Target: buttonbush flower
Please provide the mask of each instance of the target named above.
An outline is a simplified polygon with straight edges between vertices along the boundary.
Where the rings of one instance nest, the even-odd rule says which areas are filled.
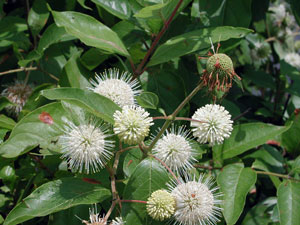
[[[120,76],[118,69],[114,68],[115,69],[109,69],[101,74],[96,76],[96,81],[92,81],[93,88],[91,88],[94,92],[104,96],[110,99],[114,102],[121,107],[128,105],[134,105],[135,101],[134,97],[138,95],[141,91],[139,89],[140,86],[137,79],[132,80],[131,74],[127,72],[123,72]]]
[[[112,222],[110,225],[125,225],[126,223],[127,222],[123,221],[122,217],[116,217]]]
[[[99,213],[97,213],[97,207],[95,203],[94,207],[90,208],[89,210],[90,218],[89,216],[89,221],[82,220],[82,223],[85,223],[87,225],[107,225],[107,223],[104,219],[104,217],[100,217]]]
[[[107,139],[110,135],[107,134],[107,128],[102,124],[98,124],[95,122],[83,122],[79,125],[75,125],[72,121],[68,121],[64,128],[64,134],[60,137],[59,142],[61,143],[63,155],[62,158],[66,159],[71,169],[77,171],[81,172],[86,171],[87,173],[91,172],[95,172],[99,171],[99,169],[104,167],[106,163],[111,157],[114,154],[110,151],[114,146],[112,141]]]
[[[165,190],[158,190],[154,192],[153,192],[149,198],[148,199],[146,208],[148,213],[153,219],[162,221],[169,218],[174,214],[175,208],[175,200],[173,196],[168,192]]]
[[[212,146],[216,144],[222,144],[225,138],[229,138],[233,127],[232,128],[233,121],[231,120],[231,116],[227,110],[222,106],[214,104],[208,104],[203,107],[199,108],[194,114],[191,118],[202,122],[192,121],[190,126],[195,128],[192,129],[194,135],[200,143],[204,143],[208,142]]]
[[[7,97],[9,101],[10,101],[16,105],[11,105],[6,107],[7,112],[12,115],[17,116],[18,116],[25,104],[28,98],[32,93],[33,90],[31,86],[24,83],[25,82],[19,81],[17,81],[13,84],[8,86],[2,91],[1,95]]]
[[[189,180],[185,182],[182,179],[180,183],[175,181],[169,185],[171,190],[171,194],[175,199],[176,205],[176,209],[174,214],[175,222],[174,224],[187,225],[197,225],[216,224],[216,223],[221,215],[220,210],[222,209],[218,206],[221,204],[221,200],[218,199],[222,194],[217,193],[218,187],[213,187],[214,182],[210,178],[204,179],[202,175],[197,181],[194,176],[194,180]]]
[[[153,121],[152,117],[149,117],[149,113],[139,106],[132,105],[130,106],[124,106],[121,111],[116,111],[113,116],[115,121],[114,127],[114,131],[124,143],[131,145],[136,144],[138,144],[142,142],[146,136],[148,136],[150,130],[150,126],[153,125]]]
[[[285,61],[291,65],[299,70],[300,70],[300,55],[296,53],[288,53],[284,58]]]
[[[173,171],[186,170],[192,168],[192,162],[196,161],[194,157],[196,153],[193,148],[191,141],[188,137],[191,131],[185,131],[184,127],[180,127],[177,129],[173,126],[170,133],[168,130],[165,135],[160,138],[157,143],[153,149],[153,155],[165,162],[168,167]]]

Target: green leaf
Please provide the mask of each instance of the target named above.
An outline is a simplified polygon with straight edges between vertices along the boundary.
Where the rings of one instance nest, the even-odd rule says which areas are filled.
[[[109,53],[116,53],[120,54],[124,56],[130,56],[122,42],[116,33],[106,26],[92,17],[81,13],[75,12],[60,12],[52,11],[53,16],[56,24],[60,27],[64,27],[69,34],[73,35],[78,38],[84,43],[89,46],[92,46],[103,50]]]
[[[158,47],[158,48],[155,52],[150,61],[147,65],[150,66],[156,65],[184,55],[189,54],[196,51],[204,49],[209,49],[211,45],[209,38],[215,43],[219,41],[224,41],[233,38],[242,38],[247,34],[251,32],[251,30],[243,28],[235,27],[228,27],[226,26],[224,27],[204,28],[199,30],[195,30],[172,38],[167,41]]]
[[[141,95],[138,96],[137,99],[138,104],[144,108],[157,109],[158,103],[159,103],[159,99],[157,95],[151,92],[142,92]]]
[[[233,130],[231,134],[230,138],[226,139],[222,145],[217,145],[213,147],[213,151],[217,159],[223,160],[231,158],[247,151],[253,148],[263,144],[267,141],[273,139],[278,135],[286,131],[291,127],[292,123],[290,123],[285,126],[276,126],[271,124],[261,123],[245,123],[247,124],[236,125]]]
[[[119,106],[117,106],[114,102],[107,98],[98,94],[88,90],[84,90],[76,88],[55,88],[57,89],[43,90],[40,94],[51,100],[62,100],[70,102],[84,108],[89,111],[95,115],[112,124],[114,123],[113,115],[116,110],[121,110]]]
[[[300,6],[298,1],[296,0],[290,0],[291,7],[297,23],[298,23],[299,26],[300,24]]]
[[[16,124],[11,133],[9,139],[0,145],[0,156],[7,158],[13,158],[25,153],[29,151],[38,145],[42,143],[46,143],[50,140],[60,135],[61,133],[59,126],[63,124],[62,117],[65,116],[65,112],[62,107],[60,103],[52,103],[39,108],[28,114],[21,120]],[[53,122],[53,124],[50,123]]]
[[[127,153],[124,159],[123,166],[123,170],[125,175],[129,177],[134,171],[138,164],[141,162],[142,158],[142,153],[140,149],[138,148],[134,148],[127,152]]]
[[[92,184],[78,178],[63,178],[58,180],[49,182],[39,187],[12,210],[7,217],[3,225],[13,225],[21,223],[35,217],[40,217],[48,215],[52,213],[60,211],[77,205],[84,204],[91,204],[101,202],[106,199],[111,195],[109,190],[100,186],[99,184]]]
[[[290,129],[283,133],[281,138],[283,147],[291,154],[296,156],[299,155],[300,155],[300,142],[299,138],[300,132],[300,116],[299,114],[295,116],[293,116],[289,119],[294,122],[293,123]]]
[[[10,105],[12,105],[12,104],[7,98],[2,96],[1,98],[0,96],[0,111],[6,107]]]
[[[151,193],[159,189],[166,188],[166,183],[170,180],[167,172],[164,167],[162,167],[160,163],[153,159],[145,159],[137,166],[135,170],[132,174],[125,188],[123,195],[123,199],[130,199],[147,201],[147,200]],[[128,224],[141,225],[148,225],[153,224],[152,219],[147,215],[146,210],[146,205],[139,203],[123,203],[122,214],[123,218],[126,220]]]
[[[100,50],[96,48],[91,48],[82,55],[81,59],[80,59],[82,64],[89,70],[93,70],[94,69],[102,63],[111,56],[106,54],[105,54]]]
[[[280,220],[280,224],[289,225],[300,225],[300,215],[299,211],[300,207],[300,183],[296,183],[289,181],[285,181],[280,184],[280,185],[277,191],[278,201],[279,216]]]
[[[89,73],[81,64],[79,57],[81,53],[82,52],[78,52],[74,54],[65,65],[64,69],[65,75],[66,75],[71,87],[79,88],[84,89],[91,86],[89,82],[86,77]]]
[[[90,0],[93,2],[97,5],[102,7],[109,12],[115,16],[121,19],[129,19],[131,16],[131,7],[128,1],[129,0]]]
[[[300,156],[298,156],[295,160],[293,164],[292,165],[292,171],[291,169],[290,174],[296,173],[300,173]]]
[[[37,35],[46,24],[49,16],[49,12],[46,5],[46,1],[44,0],[35,0],[32,7],[29,12],[28,17],[28,24],[31,30],[34,35]]]
[[[246,197],[251,187],[255,184],[257,177],[256,173],[250,168],[244,168],[244,164],[230,164],[232,165],[225,166],[219,174],[217,178],[218,185],[220,186],[220,190],[223,194],[223,214],[228,225],[232,225],[236,223],[242,212],[245,204]]]
[[[1,128],[5,128],[9,130],[12,130],[15,125],[16,124],[14,120],[4,115],[0,115],[0,126]]]

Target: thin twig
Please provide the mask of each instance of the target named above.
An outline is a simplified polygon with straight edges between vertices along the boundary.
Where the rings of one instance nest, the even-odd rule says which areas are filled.
[[[25,71],[25,72],[28,71],[38,70],[38,67],[21,67],[21,68],[9,70],[8,71],[0,72],[0,76],[7,74],[15,73]]]
[[[38,67],[38,70],[46,74],[52,78],[53,79],[57,81],[59,81],[59,78],[58,78],[54,75],[48,72],[40,67]]]
[[[133,79],[137,78],[140,74],[141,76],[144,67],[151,57],[154,52],[159,41],[165,32],[168,28],[181,4],[182,4],[183,0],[179,0],[178,4],[177,4],[168,20],[165,23],[162,29],[158,34],[150,47],[142,61],[137,68],[134,73],[134,75]]]
[[[122,149],[117,152],[118,153],[120,154],[124,152],[135,148],[139,148],[139,146],[129,146],[129,147]]]
[[[234,118],[233,117],[233,121],[240,119],[242,117],[249,112],[252,108],[251,107],[247,109],[242,113]]]
[[[153,120],[157,120],[161,119],[165,120],[177,120],[192,121],[202,123],[207,123],[204,121],[196,120],[191,118],[181,117],[176,117],[173,119],[171,117],[165,116],[160,116],[156,117],[152,117]]]
[[[137,200],[119,200],[122,202],[126,202],[139,203],[147,204],[147,201]]]

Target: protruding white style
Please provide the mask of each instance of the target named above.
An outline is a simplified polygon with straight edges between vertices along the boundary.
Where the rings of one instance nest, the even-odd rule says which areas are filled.
[[[24,83],[25,82],[19,81],[17,81],[13,84],[8,86],[2,91],[1,95],[8,98],[8,100],[15,104],[16,105],[11,105],[6,107],[7,110],[9,114],[16,116],[18,116],[25,104],[28,98],[32,93],[33,90],[31,86]]]
[[[82,220],[82,224],[83,223],[87,225],[107,225],[107,223],[105,219],[103,218],[105,217],[101,217],[97,211],[97,207],[95,203],[94,207],[90,208],[89,210],[90,218],[89,216],[89,221]]]
[[[180,184],[176,181],[175,181],[169,185],[172,195],[175,199],[176,205],[176,209],[174,214],[175,222],[174,224],[185,225],[212,225],[217,223],[218,219],[221,215],[221,210],[220,206],[221,202],[220,198],[221,194],[217,192],[218,188],[217,186],[213,187],[214,182],[210,178],[204,179],[202,175],[198,180],[194,179],[186,181],[180,180]]]
[[[191,141],[188,136],[190,135],[190,131],[186,131],[184,127],[180,127],[177,129],[173,126],[170,132],[166,130],[166,134],[161,137],[158,141],[153,149],[153,155],[161,160],[166,163],[167,166],[173,171],[178,172],[182,170],[187,170],[193,167],[192,165],[196,160],[194,157],[196,154]]]
[[[174,198],[168,191],[164,190],[158,190],[154,192],[153,192],[149,198],[148,199],[146,208],[147,210],[148,215],[150,215],[153,219],[157,220],[162,221],[169,218],[174,214],[175,210],[175,200]]]
[[[150,130],[150,126],[153,125],[153,121],[152,117],[149,117],[149,113],[139,106],[132,105],[130,106],[124,106],[121,111],[116,111],[113,116],[115,121],[114,128],[114,132],[119,136],[120,140],[129,145],[138,144],[142,142],[146,136],[148,136]]]
[[[208,104],[203,107],[199,108],[191,118],[198,121],[191,121],[191,125],[194,137],[197,137],[198,142],[203,143],[208,143],[212,146],[216,144],[222,144],[225,138],[230,137],[231,132],[233,128],[233,121],[231,120],[231,116],[227,110],[222,106],[214,104]]]
[[[285,61],[291,65],[299,70],[300,70],[300,55],[296,53],[288,53],[284,58]]]
[[[75,171],[90,173],[91,172],[93,173],[98,171],[105,166],[106,162],[110,159],[113,154],[111,151],[114,146],[113,141],[107,139],[110,135],[107,134],[107,128],[102,124],[94,122],[83,122],[79,125],[75,125],[72,121],[68,121],[64,128],[64,134],[60,138],[59,143],[61,144],[63,153],[62,158],[66,159],[70,168]]]
[[[110,225],[125,225],[126,223],[126,221],[123,221],[122,217],[116,217],[112,222]]]
[[[120,74],[118,69],[114,68],[113,69],[109,69],[100,75],[96,75],[96,81],[92,81],[93,88],[91,88],[94,92],[104,96],[110,99],[114,102],[121,107],[128,105],[134,105],[135,101],[134,97],[138,95],[142,91],[138,89],[140,86],[137,79],[132,80],[131,74],[127,72]]]

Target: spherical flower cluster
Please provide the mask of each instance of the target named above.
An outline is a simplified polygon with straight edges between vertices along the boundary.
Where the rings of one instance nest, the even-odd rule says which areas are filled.
[[[107,139],[108,135],[107,130],[104,125],[98,124],[91,122],[84,122],[80,125],[76,125],[72,122],[68,121],[64,128],[64,134],[60,137],[59,142],[62,147],[63,158],[67,160],[69,167],[73,170],[81,172],[86,171],[86,173],[99,171],[99,169],[104,167],[107,161],[111,158],[112,154],[111,150],[114,146],[112,141]]]
[[[174,215],[175,220],[175,224],[186,225],[197,225],[214,224],[218,221],[218,217],[221,216],[221,209],[218,205],[222,204],[220,199],[219,201],[220,194],[216,193],[219,187],[212,187],[213,183],[210,178],[204,180],[202,175],[197,182],[194,177],[194,179],[186,182],[182,181],[179,183],[174,182],[174,183],[169,185],[171,190],[171,195],[175,198],[176,204],[176,209]]]
[[[121,107],[128,105],[134,105],[135,101],[134,97],[138,95],[141,91],[139,89],[140,85],[136,79],[132,80],[132,76],[128,72],[124,72],[120,75],[118,69],[110,69],[99,76],[96,76],[96,81],[92,81],[93,88],[91,88],[94,92],[104,96],[110,99],[114,102]]]
[[[90,208],[89,211],[90,216],[89,221],[88,221],[83,220],[82,223],[85,223],[87,225],[107,225],[107,224],[106,220],[102,217],[101,218],[98,212],[97,214],[97,208],[95,203],[94,207]]]
[[[139,106],[132,105],[130,106],[124,106],[121,111],[116,111],[113,116],[115,121],[114,127],[114,131],[123,142],[130,145],[137,144],[141,143],[144,139],[148,135],[150,130],[150,126],[154,124],[152,123],[153,119],[149,117],[149,113]]]
[[[222,144],[225,138],[229,137],[233,128],[232,123],[231,116],[227,110],[223,107],[219,105],[213,104],[208,104],[203,107],[199,108],[194,114],[191,118],[198,121],[191,121],[191,127],[195,127],[192,130],[194,135],[200,143],[204,143],[208,142],[212,146],[216,144]]]
[[[300,70],[300,55],[296,53],[290,53],[286,55],[284,59],[285,61],[291,65],[299,70]]]
[[[189,131],[184,131],[184,127],[180,127],[176,130],[173,126],[170,133],[168,130],[165,135],[160,138],[157,143],[153,149],[153,155],[161,160],[166,163],[169,168],[174,171],[186,170],[192,168],[192,163],[197,160],[194,157],[196,153],[195,152],[192,147],[191,141],[188,137],[190,133]]]
[[[2,91],[1,95],[8,98],[8,100],[15,104],[16,105],[11,105],[6,107],[7,110],[11,115],[18,116],[25,104],[28,98],[32,93],[32,88],[30,85],[26,85],[26,84],[22,82],[17,81],[13,84],[8,86]]]
[[[148,199],[146,208],[148,213],[153,219],[162,221],[169,218],[174,214],[175,210],[175,200],[171,194],[165,190],[158,190],[154,192],[153,192],[149,198]]]
[[[126,223],[127,222],[123,221],[122,217],[116,217],[112,222],[110,225],[125,225]]]
[[[230,57],[229,57],[225,54],[221,53],[217,53],[209,57],[206,64],[206,68],[203,72],[203,74],[201,78],[203,82],[204,86],[208,87],[210,91],[212,91],[216,89],[218,90],[227,91],[231,88],[232,84],[232,81],[235,77],[239,79],[241,78],[235,73],[232,61]]]
[[[258,67],[262,64],[266,63],[269,58],[271,53],[271,49],[270,45],[266,42],[262,41],[258,41],[254,43],[254,46],[255,48],[251,50],[251,55],[253,59],[255,65],[259,66]]]

